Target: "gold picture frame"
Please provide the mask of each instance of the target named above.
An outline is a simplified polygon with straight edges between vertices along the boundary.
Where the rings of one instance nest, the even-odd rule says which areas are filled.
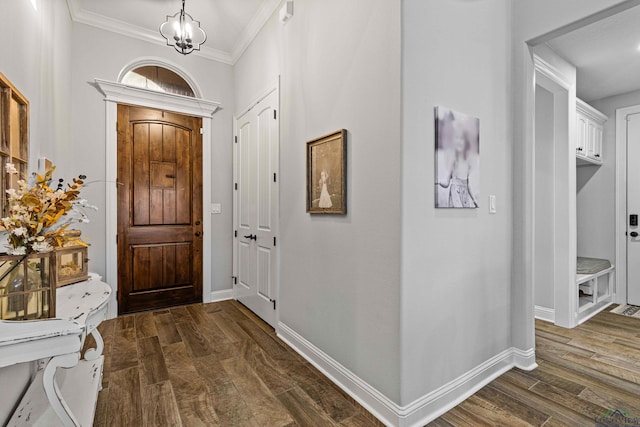
[[[347,169],[346,165],[347,155],[347,132],[344,128],[335,132],[307,142],[307,173],[306,182],[307,188],[306,209],[309,214],[347,214]]]

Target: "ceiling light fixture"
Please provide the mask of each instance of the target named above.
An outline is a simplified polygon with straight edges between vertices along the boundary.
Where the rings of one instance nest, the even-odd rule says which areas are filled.
[[[200,28],[200,22],[194,20],[190,15],[185,12],[185,0],[182,0],[182,9],[173,16],[167,16],[167,21],[160,26],[160,33],[167,41],[167,46],[172,46],[181,54],[186,55],[190,53],[194,50],[200,50],[200,45],[206,41],[206,34],[204,30]]]

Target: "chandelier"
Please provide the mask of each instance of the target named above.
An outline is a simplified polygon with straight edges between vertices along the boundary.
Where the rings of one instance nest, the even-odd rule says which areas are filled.
[[[189,14],[185,12],[185,0],[182,0],[182,9],[173,16],[167,16],[167,20],[160,27],[160,33],[167,41],[167,46],[172,46],[181,54],[186,55],[190,53],[194,50],[200,50],[200,45],[206,41],[206,34],[204,30],[200,28],[200,22],[194,20]]]

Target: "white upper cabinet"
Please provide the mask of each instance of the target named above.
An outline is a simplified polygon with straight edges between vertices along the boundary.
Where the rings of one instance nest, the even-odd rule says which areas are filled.
[[[607,118],[604,114],[595,109],[576,97],[577,122],[576,141],[576,159],[578,165],[585,165],[590,164],[601,165],[603,162],[602,152],[603,134],[603,128]]]

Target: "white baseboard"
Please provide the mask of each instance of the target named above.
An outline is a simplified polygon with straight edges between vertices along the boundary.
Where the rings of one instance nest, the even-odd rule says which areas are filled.
[[[418,399],[403,409],[398,427],[418,427],[427,424],[456,406],[501,375],[517,366],[516,361],[523,366],[531,366],[530,357],[526,356],[529,352],[513,348],[509,348],[500,353],[457,378]],[[535,365],[535,356],[533,361]]]
[[[490,382],[515,366],[528,370],[536,368],[534,349],[525,351],[513,348],[504,351],[450,382],[405,406],[400,406],[363,380],[283,323],[278,323],[278,336],[366,409],[387,426],[398,427],[416,427],[425,425],[460,403]]]
[[[516,348],[512,348],[514,359],[514,365],[518,368],[523,370],[530,371],[538,367],[535,356],[535,350],[534,348],[524,351]]]
[[[226,289],[228,290],[223,290],[215,291],[211,292],[209,300],[204,302],[215,302],[228,300],[233,299],[233,290],[231,289]]]
[[[280,321],[277,332],[278,336],[331,380],[383,423],[388,426],[397,426],[397,414],[401,408],[394,402],[322,351],[286,325]]]
[[[555,322],[555,310],[550,308],[538,306],[535,306],[535,318],[545,321],[553,323]]]

